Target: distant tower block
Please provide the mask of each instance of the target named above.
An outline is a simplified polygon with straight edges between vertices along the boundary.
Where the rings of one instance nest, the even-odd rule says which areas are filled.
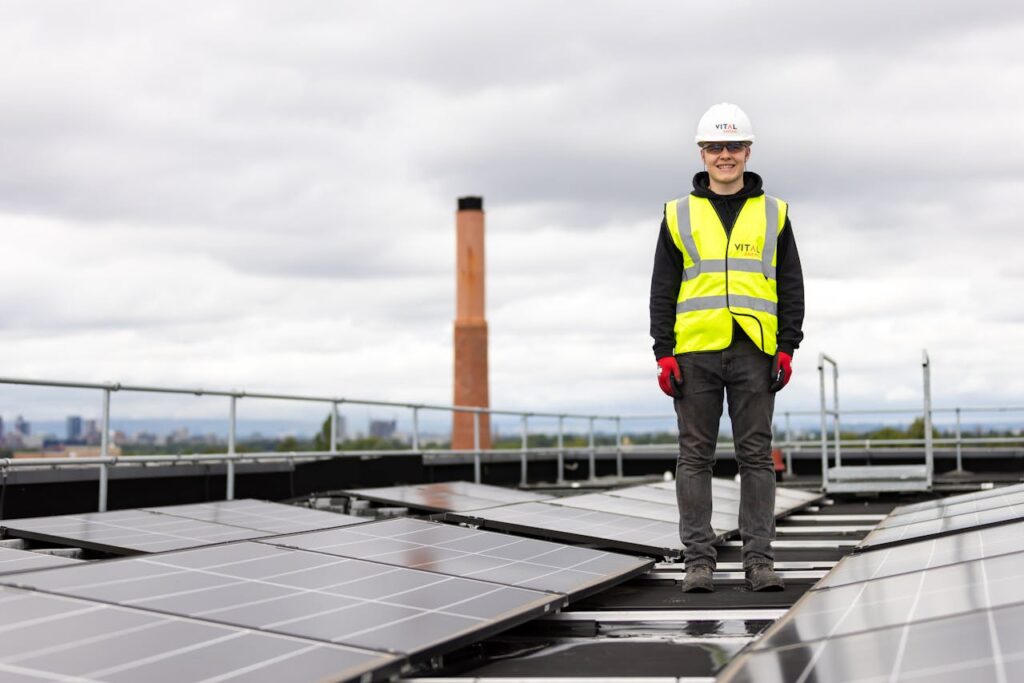
[[[485,316],[484,202],[481,197],[463,197],[458,200],[456,225],[457,235],[457,303],[454,327],[454,404],[462,406],[489,407],[488,354],[488,334]],[[470,450],[474,448],[474,418],[472,413],[455,413],[453,417],[452,448]],[[491,444],[489,415],[480,414],[480,447],[487,450]]]

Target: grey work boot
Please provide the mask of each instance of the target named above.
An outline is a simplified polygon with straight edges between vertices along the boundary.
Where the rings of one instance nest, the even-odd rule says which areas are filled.
[[[745,570],[746,582],[747,588],[752,591],[783,591],[785,586],[783,581],[774,570],[772,564],[762,563],[752,565]]]
[[[683,593],[709,593],[714,591],[713,578],[713,571],[711,566],[706,564],[698,564],[686,569],[685,576],[680,587]]]

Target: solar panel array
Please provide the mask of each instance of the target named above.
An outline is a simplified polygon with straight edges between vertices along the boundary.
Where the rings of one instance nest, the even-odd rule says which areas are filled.
[[[362,518],[280,504],[251,500],[240,500],[214,503],[33,518],[2,520],[0,527],[9,536],[68,544],[115,554],[153,553],[255,538],[273,534],[295,532],[365,522]]]
[[[1008,523],[1024,517],[1024,490],[1012,486],[1013,491],[1002,490],[998,493],[983,491],[971,497],[959,497],[958,501],[934,504],[922,509],[894,511],[858,544],[857,550],[875,549],[907,542],[942,536],[954,532]]]
[[[480,579],[508,585],[564,594],[576,599],[648,570],[653,564],[652,560],[518,537],[505,534],[412,519],[396,519],[352,527],[279,537],[263,541],[278,545],[463,577]]]
[[[292,533],[367,522],[365,518],[296,506],[249,499],[146,508],[147,511],[206,522],[256,530],[272,534]]]
[[[897,681],[1024,680],[1024,521],[1013,491],[999,496],[984,491],[975,498],[959,495],[956,500],[896,510],[892,517],[907,517],[907,525],[891,524],[885,531],[907,530],[943,519],[910,520],[922,512],[940,509],[951,513],[947,520],[956,520],[934,537],[883,548],[865,548],[863,553],[846,557],[758,641],[727,667],[718,680],[732,683],[751,681]],[[1002,510],[1018,509],[1015,520],[998,526],[969,527],[992,501],[1003,500]],[[961,511],[977,504],[969,513]]]
[[[337,527],[338,515],[318,513],[321,529],[275,536],[249,529],[261,538],[103,561],[77,562],[44,556],[69,566],[0,574],[0,679],[9,680],[68,677],[75,680],[324,680],[392,678],[402,665],[422,662],[559,608],[568,602],[649,570],[652,560],[413,519],[400,519]],[[269,511],[289,513],[293,507],[239,502],[113,513],[119,525],[128,528],[135,522],[151,533],[154,520],[217,526],[208,520],[277,528],[308,526],[313,517],[299,515],[277,520],[266,518]],[[207,661],[179,664],[178,654],[192,652]],[[17,650],[4,648],[9,633],[16,633]],[[90,532],[111,524],[92,518]],[[66,518],[49,529],[49,534],[69,524]],[[150,664],[163,668],[150,677]],[[71,525],[70,532],[81,537],[79,526]]]
[[[118,554],[151,553],[252,538],[267,534],[258,531],[158,514],[141,510],[120,510],[108,512],[5,520],[1,524],[6,535],[50,542],[72,544],[80,547]]]
[[[60,681],[179,683],[186,681],[230,681],[250,683],[305,682],[358,679],[371,674],[383,679],[398,671],[402,659],[394,655],[127,608],[67,597],[0,587],[0,679],[10,683]]]
[[[548,500],[551,496],[501,487],[461,481],[348,490],[343,493],[376,502],[404,506],[429,512],[467,511],[494,507],[500,505]]]
[[[447,519],[520,533],[668,557],[679,557],[682,552],[679,530],[679,518],[674,481],[551,499],[547,501],[509,505],[447,514]],[[712,527],[720,540],[738,530],[740,483],[715,477],[712,481],[713,504]],[[783,514],[819,499],[820,494],[777,487],[775,513]]]
[[[413,656],[457,641],[465,636],[487,634],[503,624],[521,622],[550,610],[562,601],[560,596],[515,587],[250,542],[86,564],[70,568],[9,575],[0,580],[20,587],[192,617],[261,630]]]
[[[640,518],[606,512],[578,509],[539,502],[511,505],[462,513],[448,513],[446,519],[480,525],[491,528],[577,543],[597,544],[601,546],[666,557],[675,557],[681,553],[678,524]]]

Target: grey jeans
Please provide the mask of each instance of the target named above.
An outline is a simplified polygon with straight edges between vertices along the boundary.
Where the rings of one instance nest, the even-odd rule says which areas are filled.
[[[676,467],[677,498],[680,515],[680,537],[684,547],[684,560],[687,567],[699,564],[716,565],[715,534],[711,527],[712,499],[711,481],[723,401],[727,397],[741,482],[740,487],[739,523],[744,568],[763,562],[773,562],[775,476],[771,453],[774,394],[768,391],[772,358],[761,351],[745,335],[735,334],[733,343],[723,351],[687,353],[677,356],[682,375],[683,397],[674,401],[678,420],[680,453]]]

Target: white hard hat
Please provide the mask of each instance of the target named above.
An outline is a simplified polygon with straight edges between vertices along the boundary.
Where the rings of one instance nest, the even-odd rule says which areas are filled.
[[[728,103],[718,103],[709,108],[701,118],[697,127],[696,142],[723,142],[734,141],[753,142],[755,138],[749,117],[736,105]]]

